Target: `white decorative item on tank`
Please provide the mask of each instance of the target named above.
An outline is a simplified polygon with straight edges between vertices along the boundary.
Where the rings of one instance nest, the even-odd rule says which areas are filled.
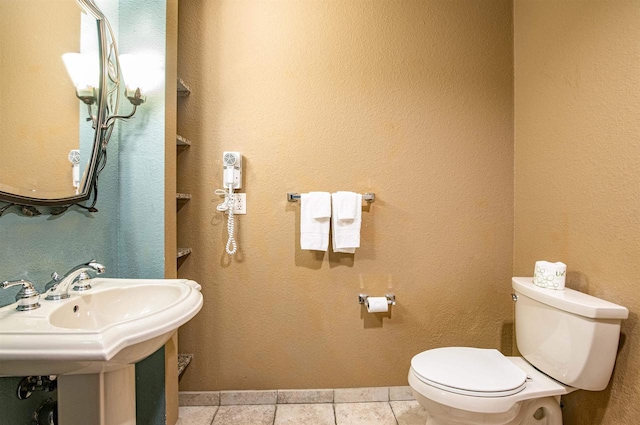
[[[566,278],[566,264],[560,262],[536,261],[534,270],[533,283],[537,286],[544,288],[558,290],[564,290]]]

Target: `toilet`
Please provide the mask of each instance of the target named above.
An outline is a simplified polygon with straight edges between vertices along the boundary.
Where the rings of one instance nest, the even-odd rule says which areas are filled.
[[[513,277],[512,282],[515,305],[516,342],[522,357],[506,357],[497,350],[466,347],[446,347],[427,350],[413,357],[408,377],[414,396],[427,412],[427,425],[497,424],[548,425],[562,425],[560,396],[580,389],[598,391],[605,389],[611,377],[617,351],[621,320],[628,318],[628,311],[625,307],[567,288],[561,291],[541,288],[534,285],[531,277]]]

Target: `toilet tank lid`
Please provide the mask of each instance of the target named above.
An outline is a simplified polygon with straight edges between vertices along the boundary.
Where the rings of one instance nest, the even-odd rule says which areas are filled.
[[[512,277],[512,286],[515,291],[535,300],[553,307],[575,314],[585,317],[599,319],[626,319],[629,312],[627,308],[578,291],[567,288],[563,290],[555,290],[538,287],[533,283],[533,277]]]

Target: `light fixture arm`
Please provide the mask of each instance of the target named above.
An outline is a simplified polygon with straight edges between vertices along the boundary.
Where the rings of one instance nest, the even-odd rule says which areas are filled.
[[[96,127],[97,118],[93,113],[92,108],[92,104],[87,103],[88,115],[88,116],[86,119],[86,121],[91,121],[92,123],[92,128],[95,129]]]
[[[103,129],[106,129],[113,125],[116,119],[123,119],[125,120],[131,118],[136,112],[137,106],[133,104],[133,108],[130,114],[126,115],[115,115],[108,117],[104,124],[102,126]]]

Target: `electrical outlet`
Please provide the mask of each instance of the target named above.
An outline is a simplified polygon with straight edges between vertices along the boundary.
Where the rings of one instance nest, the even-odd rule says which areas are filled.
[[[234,193],[234,214],[246,214],[246,193]]]

